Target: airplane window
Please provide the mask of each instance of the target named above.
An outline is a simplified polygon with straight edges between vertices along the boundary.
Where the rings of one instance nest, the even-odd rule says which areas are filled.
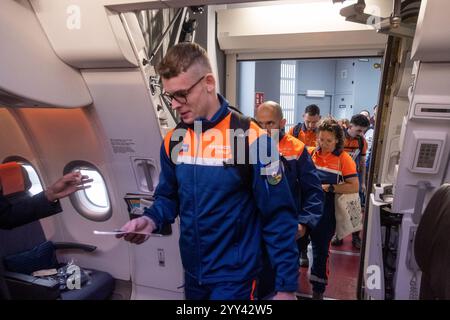
[[[85,161],[74,161],[65,166],[64,173],[65,174],[78,171],[84,175],[88,175],[93,181],[90,188],[84,190],[73,194],[70,197],[72,204],[79,214],[90,220],[97,221],[106,221],[111,217],[112,213],[110,201],[106,184],[99,170],[93,165]]]
[[[31,163],[27,160],[21,157],[17,157],[13,156],[14,157],[9,157],[4,160],[3,163],[14,161],[22,165],[26,170],[29,176],[31,183],[32,184],[30,190],[29,188],[29,192],[33,195],[37,194],[43,191],[43,187],[41,181],[37,172]]]
[[[29,191],[32,195],[34,195],[43,191],[42,185],[40,181],[39,177],[36,171],[32,165],[31,164],[21,163],[21,165],[25,168],[28,173],[32,185]]]
[[[94,170],[84,169],[80,169],[81,175],[86,175],[95,180],[91,184],[90,188],[83,190],[86,197],[93,205],[105,208],[108,206],[108,199],[107,192],[104,181],[98,172]]]

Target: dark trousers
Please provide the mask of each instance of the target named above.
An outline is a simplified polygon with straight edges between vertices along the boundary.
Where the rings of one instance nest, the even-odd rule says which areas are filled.
[[[241,282],[235,282],[227,281],[210,284],[201,284],[194,278],[185,272],[185,298],[188,300],[253,300],[253,295],[256,288],[256,280],[249,280]]]
[[[330,243],[335,231],[336,223],[334,209],[334,193],[325,193],[324,209],[323,214],[318,224],[310,234],[312,246],[313,262],[311,270],[310,281],[313,287],[313,291],[320,293],[324,293],[328,280],[328,263]]]
[[[359,192],[361,207],[364,208],[365,204],[365,194],[366,193],[362,192],[362,178],[360,174],[358,174],[359,185],[359,189],[358,193]]]
[[[297,240],[297,245],[300,256],[302,257],[307,254],[307,249],[310,242],[310,237],[309,233],[306,233],[305,235]]]

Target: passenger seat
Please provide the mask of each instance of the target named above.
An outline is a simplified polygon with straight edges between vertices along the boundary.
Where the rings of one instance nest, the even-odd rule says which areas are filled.
[[[87,253],[95,251],[95,246],[73,243],[54,243],[46,240],[44,232],[39,221],[35,221],[26,225],[10,230],[0,230],[0,260],[5,270],[3,275],[6,281],[11,299],[51,299],[74,300],[102,300],[110,297],[114,289],[114,278],[108,273],[96,270],[82,269],[82,280],[86,280],[81,289],[63,290],[65,286],[62,282],[63,277],[35,277],[30,274],[40,269],[60,268],[61,264],[57,261],[55,251],[62,249],[77,250],[82,250]],[[18,163],[0,164],[0,179],[4,190],[14,190],[14,193],[4,194],[11,203],[19,202],[26,198],[32,197],[29,191],[31,183],[26,170]]]

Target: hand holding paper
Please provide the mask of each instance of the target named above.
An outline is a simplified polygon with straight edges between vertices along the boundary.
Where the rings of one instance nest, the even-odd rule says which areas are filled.
[[[125,240],[136,244],[140,244],[144,242],[149,238],[151,233],[156,229],[156,225],[151,218],[143,216],[132,220],[128,222],[119,230],[124,233],[116,234],[117,239],[118,238],[124,237]]]
[[[95,230],[92,232],[96,235],[125,235],[130,233],[137,234],[152,236],[157,237],[161,237],[164,235],[152,233],[138,232],[129,232],[123,231],[119,229],[115,229],[117,230],[109,231],[105,231]]]

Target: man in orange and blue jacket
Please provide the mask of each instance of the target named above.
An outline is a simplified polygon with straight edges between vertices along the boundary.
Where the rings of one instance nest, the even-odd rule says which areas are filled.
[[[306,147],[313,147],[317,146],[317,125],[321,118],[320,113],[320,109],[316,104],[311,104],[306,107],[303,116],[303,123],[299,123],[294,126],[289,130],[289,134],[293,136],[298,139],[306,145]]]
[[[126,231],[125,240],[138,244],[144,242],[149,237],[132,232],[150,233],[160,230],[163,224],[174,222],[176,217],[180,216],[180,251],[185,273],[185,295],[187,299],[251,299],[255,288],[255,280],[261,268],[261,243],[265,243],[271,261],[277,270],[275,283],[276,299],[295,299],[298,276],[298,252],[295,242],[297,223],[294,199],[290,194],[287,180],[274,158],[278,154],[266,133],[254,123],[248,121],[248,132],[244,148],[249,155],[250,162],[236,165],[236,150],[229,133],[232,123],[240,122],[241,118],[231,111],[227,101],[216,93],[216,83],[206,51],[195,43],[180,43],[168,50],[167,54],[157,68],[165,91],[164,96],[181,118],[180,124],[164,138],[161,149],[161,172],[153,206],[145,211],[144,216],[130,221],[121,228]],[[174,140],[180,148],[171,147]]]
[[[278,139],[278,150],[285,166],[284,170],[289,182],[291,192],[296,202],[298,223],[298,231],[297,238],[302,238],[310,233],[318,223],[322,215],[323,197],[323,192],[320,180],[315,166],[307,150],[305,144],[291,135],[284,132],[286,121],[283,117],[282,109],[279,104],[273,101],[267,101],[257,107],[256,114],[256,119],[262,128],[266,129],[269,135],[274,139]],[[267,297],[273,290],[273,270],[266,267],[260,276],[259,297],[262,298]],[[299,251],[303,242],[298,239]]]

